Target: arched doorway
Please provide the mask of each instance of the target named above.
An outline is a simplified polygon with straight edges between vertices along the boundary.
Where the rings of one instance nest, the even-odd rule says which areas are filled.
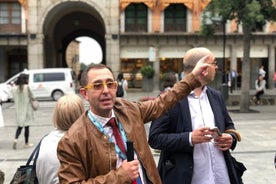
[[[44,67],[67,67],[65,53],[66,53],[66,49],[70,43],[72,41],[79,37],[84,36],[90,37],[97,41],[102,49],[103,57],[102,63],[106,64],[106,57],[105,28],[103,20],[98,12],[91,6],[83,2],[63,2],[53,8],[48,14],[45,19],[43,28],[44,40]]]

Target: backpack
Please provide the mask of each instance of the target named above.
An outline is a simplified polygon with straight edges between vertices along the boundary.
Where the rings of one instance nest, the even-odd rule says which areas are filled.
[[[123,97],[124,95],[123,82],[124,81],[118,81],[118,85],[116,95],[118,97]]]

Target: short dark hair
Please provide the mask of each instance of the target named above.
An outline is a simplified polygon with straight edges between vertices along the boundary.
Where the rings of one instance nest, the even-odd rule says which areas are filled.
[[[93,69],[101,69],[106,68],[113,74],[113,78],[115,78],[113,72],[111,68],[106,65],[102,64],[93,64],[91,65],[90,65],[83,71],[81,76],[80,85],[83,87],[87,85],[88,83],[88,72]]]
[[[120,82],[123,78],[123,73],[119,73],[117,77],[117,78]]]
[[[28,75],[24,73],[20,74],[16,82],[17,85],[21,85],[28,84]]]

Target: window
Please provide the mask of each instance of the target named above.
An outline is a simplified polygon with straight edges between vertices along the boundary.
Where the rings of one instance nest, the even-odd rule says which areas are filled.
[[[0,3],[0,24],[8,24],[9,22],[9,17],[8,4],[6,3]]]
[[[253,32],[263,32],[264,30],[263,28],[264,26],[265,25],[260,22],[256,22],[254,27],[252,31]]]
[[[63,73],[36,73],[38,74],[34,74],[34,82],[42,82],[57,81],[64,81],[65,79],[65,74]]]
[[[186,11],[187,11],[186,7],[182,4],[171,4],[165,9],[164,16],[164,30],[165,32],[180,31],[186,31],[186,21],[187,23],[186,16]]]
[[[17,3],[12,3],[12,7],[11,18],[11,23],[14,24],[20,24],[21,16],[21,11],[20,7],[21,8],[19,4]]]
[[[147,23],[148,15],[147,10],[148,10],[146,5],[142,3],[133,3],[128,6],[125,11],[125,31],[128,32],[147,32]]]
[[[0,24],[20,24],[21,22],[21,8],[20,4],[15,2],[10,2],[12,3],[0,3]]]

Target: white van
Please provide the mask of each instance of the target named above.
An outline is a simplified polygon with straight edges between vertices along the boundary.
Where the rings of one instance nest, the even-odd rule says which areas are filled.
[[[56,101],[57,100],[62,96],[65,94],[72,94],[76,93],[76,89],[75,80],[76,78],[74,73],[72,69],[68,68],[46,68],[42,69],[37,69],[25,70],[15,75],[9,79],[5,82],[0,84],[0,89],[8,89],[9,91],[9,100],[13,99],[10,91],[11,89],[15,84],[20,74],[23,73],[27,74],[29,77],[29,86],[35,97],[39,99],[40,98],[51,98]]]

